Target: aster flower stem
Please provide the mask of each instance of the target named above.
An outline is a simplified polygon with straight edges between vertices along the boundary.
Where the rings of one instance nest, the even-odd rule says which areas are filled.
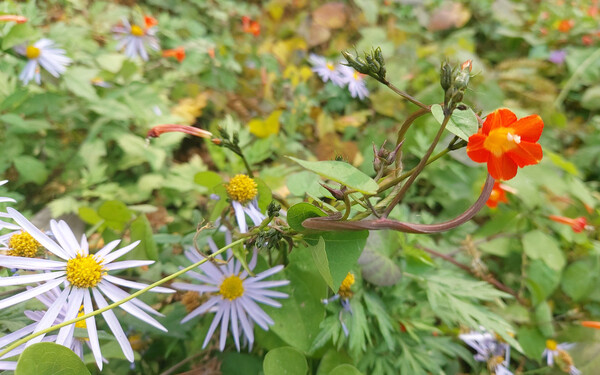
[[[19,346],[38,336],[57,330],[61,328],[100,314],[104,312],[119,306],[147,292],[154,288],[183,274],[194,269],[210,260],[214,260],[216,255],[220,254],[226,251],[226,250],[244,242],[246,238],[242,238],[231,243],[221,248],[209,256],[158,281],[136,292],[121,300],[111,304],[105,307],[92,312],[50,327],[31,334],[21,339],[14,342],[10,345],[0,352],[0,358]]]
[[[402,97],[414,104],[429,112],[431,111],[431,107],[421,102],[407,93],[399,89],[391,83],[390,82],[386,80],[384,84],[397,94]]]
[[[383,218],[387,218],[390,213],[393,209],[403,198],[406,192],[427,164],[429,158],[433,152],[439,141],[450,119],[452,112],[446,114],[442,123],[432,143],[424,156],[416,167],[408,180],[402,187],[396,195],[383,214]]]

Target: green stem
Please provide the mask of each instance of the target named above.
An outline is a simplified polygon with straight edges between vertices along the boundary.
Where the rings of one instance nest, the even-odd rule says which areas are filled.
[[[389,206],[387,208],[382,216],[386,219],[398,202],[401,201],[409,187],[410,187],[420,173],[425,167],[430,157],[438,143],[452,115],[452,111],[451,110],[446,113],[443,121],[432,143],[424,156],[416,167],[408,180],[402,187],[396,195]]]
[[[50,332],[75,323],[90,317],[97,315],[114,308],[135,298],[158,286],[183,274],[201,265],[210,260],[214,259],[214,256],[224,252],[226,250],[244,242],[246,239],[239,239],[220,249],[204,259],[166,277],[154,283],[149,285],[145,288],[138,291],[121,300],[111,304],[103,308],[94,311],[90,313],[45,329],[31,334],[21,339],[14,342],[1,352],[0,353],[0,358],[19,346],[38,336],[43,335]]]
[[[581,63],[567,82],[563,87],[561,91],[553,103],[555,107],[560,109],[565,98],[575,84],[578,77],[598,58],[600,58],[600,49],[598,49]]]
[[[402,97],[414,104],[428,111],[431,111],[430,106],[427,105],[421,102],[407,93],[399,89],[392,84],[388,81],[385,81],[384,84],[397,94]]]

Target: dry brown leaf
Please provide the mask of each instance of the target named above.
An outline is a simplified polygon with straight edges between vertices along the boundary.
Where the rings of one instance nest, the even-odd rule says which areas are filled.
[[[345,26],[347,22],[348,14],[346,5],[344,3],[336,2],[327,3],[314,10],[312,14],[314,24],[320,26],[324,27],[328,29],[337,29],[341,28]]]
[[[447,2],[440,7],[434,10],[431,15],[429,20],[428,29],[431,31],[443,31],[454,27],[459,28],[465,25],[471,17],[471,12],[460,3],[452,2]]]

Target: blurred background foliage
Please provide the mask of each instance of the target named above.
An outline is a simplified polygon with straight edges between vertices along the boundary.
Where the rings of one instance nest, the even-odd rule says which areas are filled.
[[[544,119],[544,160],[506,183],[516,192],[496,209],[485,209],[473,221],[446,234],[428,237],[393,233],[371,233],[356,273],[357,279],[349,338],[342,335],[337,308],[320,304],[326,290],[314,268],[301,265],[313,259],[293,250],[297,269],[286,274],[306,281],[303,288],[314,293],[310,316],[292,318],[280,311],[270,311],[277,324],[270,333],[257,332],[258,349],[251,353],[199,351],[210,320],[188,329],[178,327],[186,309],[175,298],[143,297],[167,315],[168,334],[160,334],[124,315],[123,320],[132,333],[140,359],[131,373],[157,374],[192,356],[178,371],[194,368],[198,374],[214,374],[259,373],[265,351],[289,344],[306,356],[311,373],[329,374],[336,365],[349,362],[365,374],[414,374],[483,371],[455,336],[461,328],[487,322],[503,336],[512,328],[518,345],[512,367],[525,372],[539,367],[546,338],[579,343],[574,356],[577,367],[590,375],[600,364],[600,336],[577,325],[579,321],[600,319],[600,248],[598,207],[600,171],[600,23],[597,1],[519,1],[363,0],[328,2],[306,0],[236,1],[52,1],[0,3],[0,12],[27,16],[28,24],[1,24],[0,87],[0,175],[12,183],[0,188],[0,195],[18,199],[20,211],[39,217],[67,215],[86,224],[97,245],[123,235],[143,241],[130,258],[161,260],[146,273],[128,276],[151,282],[185,264],[181,249],[191,243],[197,223],[210,218],[216,203],[209,199],[213,186],[246,169],[237,156],[207,142],[171,132],[148,142],[145,134],[154,125],[172,123],[193,125],[216,132],[219,126],[238,133],[249,163],[272,193],[291,204],[302,201],[307,193],[315,197],[329,196],[313,173],[304,171],[282,156],[291,155],[306,159],[331,160],[339,156],[372,176],[372,145],[394,140],[398,125],[417,108],[368,78],[369,97],[362,101],[352,98],[347,90],[319,80],[307,60],[309,52],[340,61],[340,50],[382,48],[390,81],[428,105],[443,101],[439,80],[440,62],[473,60],[473,77],[464,101],[483,116],[499,107],[508,107],[520,117],[537,112]],[[452,218],[476,199],[486,174],[460,150],[428,167],[394,215],[400,219],[426,223]],[[130,60],[116,50],[111,28],[121,20],[147,14],[157,18],[162,49],[185,47],[183,62],[152,53],[149,61]],[[42,72],[43,85],[22,85],[17,77],[25,62],[11,47],[43,36],[54,40],[75,61],[59,80]],[[406,168],[415,166],[438,128],[433,117],[422,117],[411,130],[404,147]],[[124,374],[130,365],[120,357],[115,341],[103,344],[103,354],[111,360],[104,373]],[[580,233],[547,219],[551,214],[586,218],[590,228]],[[18,307],[0,312],[0,326],[9,330],[25,325]],[[428,255],[423,246],[448,255],[470,267],[472,275]],[[524,304],[480,281],[491,275],[517,292]],[[259,23],[260,33],[244,31],[243,16]],[[384,273],[367,271],[374,257],[386,267]],[[207,184],[205,171],[219,172],[217,179]],[[293,326],[296,318],[305,320],[306,333]]]

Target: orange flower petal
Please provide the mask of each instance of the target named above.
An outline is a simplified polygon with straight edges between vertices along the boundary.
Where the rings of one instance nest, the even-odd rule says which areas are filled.
[[[487,116],[482,128],[482,133],[487,136],[491,130],[496,128],[503,127],[508,127],[517,120],[516,116],[513,112],[506,108],[501,108],[491,113]]]
[[[582,321],[581,324],[582,326],[590,328],[600,329],[600,322],[594,321]]]
[[[517,165],[519,167],[523,167],[529,165],[533,165],[539,163],[543,156],[542,147],[536,143],[524,142],[523,141],[511,150],[506,153]]]
[[[522,141],[533,142],[537,142],[539,139],[543,130],[544,125],[542,120],[539,115],[531,115],[520,119],[510,126],[515,130],[516,134],[520,136]]]
[[[498,157],[497,157],[490,153],[490,157],[488,161],[488,171],[493,178],[497,180],[507,180],[511,179],[516,175],[517,171],[517,165],[511,158],[504,154]]]
[[[490,152],[483,147],[486,136],[480,133],[476,133],[471,136],[468,141],[467,148],[467,154],[473,161],[481,163],[487,162],[489,158]]]

